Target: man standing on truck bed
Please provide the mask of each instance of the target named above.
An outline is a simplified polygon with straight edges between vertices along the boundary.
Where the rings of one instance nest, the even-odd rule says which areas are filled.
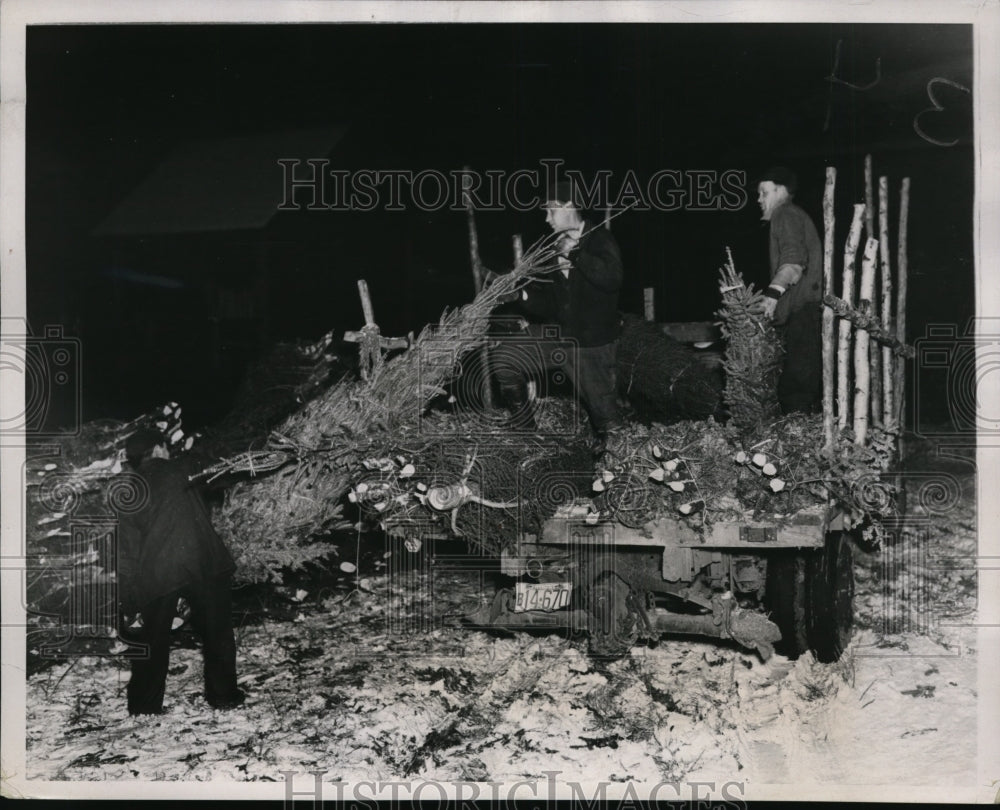
[[[769,221],[770,284],[765,291],[764,316],[771,318],[781,338],[785,353],[777,394],[783,412],[812,412],[819,409],[822,393],[822,359],[821,310],[823,259],[822,245],[815,227],[808,214],[792,201],[798,185],[792,170],[778,166],[767,170],[758,180],[758,200],[764,221]]]
[[[558,236],[559,266],[557,271],[531,285],[523,292],[521,306],[540,323],[530,324],[518,338],[522,345],[527,334],[538,340],[538,348],[546,371],[556,366],[566,373],[588,415],[599,445],[603,446],[609,432],[620,425],[616,379],[616,358],[621,319],[618,307],[623,270],[618,244],[608,229],[597,227],[584,219],[578,190],[568,181],[559,181],[549,192],[543,205],[547,223]],[[501,340],[491,359],[504,402],[518,417],[517,427],[534,428],[534,415],[527,394],[523,356],[519,359],[517,349]],[[560,328],[560,338],[573,341],[576,350],[570,353],[556,349],[566,343],[554,344],[552,352],[546,347],[541,324],[557,324]]]

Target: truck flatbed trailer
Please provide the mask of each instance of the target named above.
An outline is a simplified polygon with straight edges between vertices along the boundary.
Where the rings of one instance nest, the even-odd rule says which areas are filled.
[[[665,635],[695,635],[732,640],[766,658],[776,650],[793,658],[810,649],[820,661],[836,661],[849,641],[853,624],[853,541],[840,513],[820,505],[769,521],[720,521],[699,530],[680,519],[662,518],[638,528],[587,520],[585,502],[563,505],[537,535],[525,533],[501,557],[501,572],[511,583],[499,589],[492,603],[466,618],[474,625],[499,628],[563,628],[588,634],[592,654],[617,657],[642,640],[656,640]]]

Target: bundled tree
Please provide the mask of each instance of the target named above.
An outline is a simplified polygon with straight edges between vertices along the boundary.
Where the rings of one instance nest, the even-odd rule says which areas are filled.
[[[778,414],[777,383],[782,353],[779,339],[769,319],[762,317],[763,295],[747,284],[736,270],[731,253],[727,247],[727,261],[720,271],[720,288],[723,304],[717,314],[722,322],[722,332],[728,343],[723,366],[726,380],[723,397],[734,423],[746,440],[758,434],[763,425],[773,420]]]
[[[693,349],[665,334],[659,325],[631,315],[625,315],[622,333],[618,348],[618,380],[621,393],[629,398],[638,415],[651,421],[668,423],[682,419],[703,419],[716,413],[721,402],[722,380],[718,370],[708,368]]]

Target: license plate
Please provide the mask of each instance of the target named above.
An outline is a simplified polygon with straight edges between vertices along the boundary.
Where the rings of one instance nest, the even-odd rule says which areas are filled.
[[[515,586],[515,599],[514,612],[539,611],[552,611],[569,606],[572,589],[572,583],[529,583],[517,582]]]

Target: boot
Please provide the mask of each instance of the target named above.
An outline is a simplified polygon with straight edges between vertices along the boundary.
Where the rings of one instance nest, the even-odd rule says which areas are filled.
[[[222,699],[208,699],[207,701],[214,709],[221,710],[229,710],[237,708],[245,703],[246,695],[241,689],[237,688],[234,693],[227,697]]]

